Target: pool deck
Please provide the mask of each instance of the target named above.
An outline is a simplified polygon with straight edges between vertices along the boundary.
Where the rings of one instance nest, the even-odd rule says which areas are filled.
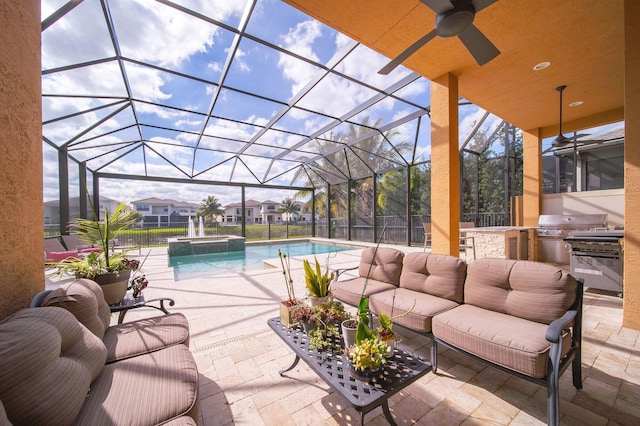
[[[289,366],[294,356],[285,344],[268,328],[267,319],[278,315],[278,302],[286,298],[286,291],[281,271],[278,267],[175,282],[165,248],[142,249],[142,258],[150,253],[143,267],[150,285],[144,292],[146,297],[170,297],[177,301],[171,312],[181,312],[189,318],[191,333],[190,347],[197,361],[200,375],[200,425],[349,425],[359,424],[359,415],[352,409],[302,362],[284,378],[277,371]],[[390,411],[399,425],[546,425],[546,390],[536,385],[517,379],[443,348],[439,356],[439,374],[429,373],[390,400]],[[584,388],[577,392],[571,383],[571,372],[567,371],[561,378],[561,425],[640,425],[640,332],[622,327],[622,299],[599,291],[586,291],[584,302],[583,372]],[[429,340],[407,331],[402,333],[402,345],[429,358]],[[297,297],[305,295],[302,260],[310,255],[291,258],[291,269]],[[358,265],[361,250],[339,252],[331,261],[331,268],[344,268]],[[366,416],[366,424],[387,425],[380,408]],[[127,319],[156,315],[155,310],[139,309],[128,314]],[[404,251],[422,251],[422,247],[395,247]],[[279,259],[270,259],[264,263],[279,266]],[[322,263],[326,255],[317,255]]]

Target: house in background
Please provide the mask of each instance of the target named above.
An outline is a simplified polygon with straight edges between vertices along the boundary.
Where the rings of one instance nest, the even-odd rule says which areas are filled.
[[[245,200],[246,224],[261,224],[274,223],[279,224],[287,221],[289,214],[291,222],[306,221],[311,221],[311,214],[294,213],[290,214],[286,213],[278,213],[280,202],[268,200],[262,202],[252,199]],[[242,203],[236,202],[228,205],[224,207],[224,213],[221,218],[222,223],[233,224],[242,223]],[[295,202],[302,208],[305,203],[300,201]]]
[[[44,222],[45,226],[60,226],[60,204],[59,200],[53,200],[44,202]],[[95,206],[99,212],[100,220],[104,220],[104,211],[106,207],[109,212],[113,212],[121,202],[105,197],[99,197],[99,206]],[[81,217],[80,212],[80,197],[69,198],[69,216],[71,220]],[[92,218],[92,213],[89,210],[88,217]],[[87,204],[87,209],[91,210],[90,204]]]
[[[166,227],[172,224],[182,224],[188,222],[188,218],[196,216],[200,204],[168,199],[161,199],[153,197],[151,198],[136,200],[131,203],[135,212],[139,213],[144,217],[143,222],[144,226],[149,226]]]

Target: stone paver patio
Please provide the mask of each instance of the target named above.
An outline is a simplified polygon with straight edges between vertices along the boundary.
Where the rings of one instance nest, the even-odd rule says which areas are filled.
[[[267,326],[267,319],[278,315],[278,302],[287,296],[280,267],[230,273],[209,277],[175,281],[173,269],[168,267],[166,248],[142,249],[142,257],[149,253],[143,268],[150,283],[145,293],[147,299],[164,296],[173,298],[177,304],[169,310],[185,314],[190,321],[191,333],[190,347],[197,361],[200,374],[201,425],[350,425],[359,423],[359,414],[352,409],[302,362],[284,378],[277,372],[290,364],[294,356],[286,346]],[[440,356],[438,374],[430,373],[390,400],[391,413],[399,425],[537,425],[546,423],[546,389],[487,367],[449,350],[443,350]],[[610,294],[587,290],[584,301],[583,366],[584,389],[577,392],[572,386],[570,369],[561,377],[561,423],[569,425],[640,425],[640,332],[622,327],[622,299]],[[429,341],[424,337],[403,330],[401,344],[429,359]],[[331,268],[356,266],[362,250],[339,252],[331,261]],[[302,257],[294,257],[290,262],[298,298],[305,295]],[[379,407],[366,417],[367,425],[387,424]],[[141,309],[128,313],[130,319],[157,314],[155,310]],[[415,247],[397,247],[404,251],[423,250]],[[266,262],[279,266],[277,258]],[[317,255],[322,263],[327,255]]]

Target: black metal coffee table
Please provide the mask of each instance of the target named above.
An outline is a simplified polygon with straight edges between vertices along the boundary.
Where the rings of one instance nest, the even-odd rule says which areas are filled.
[[[361,424],[364,424],[364,415],[381,405],[385,417],[391,425],[396,425],[389,410],[388,399],[395,394],[427,373],[431,367],[430,362],[408,351],[397,348],[379,375],[368,382],[357,380],[351,376],[349,366],[344,354],[331,351],[309,350],[309,338],[299,326],[290,328],[280,322],[279,318],[270,318],[267,323],[276,333],[295,353],[295,359],[289,367],[279,372],[281,376],[286,372],[292,370],[302,358],[319,376],[345,399],[360,413]]]

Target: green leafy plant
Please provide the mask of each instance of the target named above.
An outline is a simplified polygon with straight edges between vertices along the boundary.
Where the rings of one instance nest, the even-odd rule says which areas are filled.
[[[138,270],[141,264],[136,260],[128,259],[125,252],[112,253],[110,242],[115,239],[123,232],[137,222],[137,214],[128,208],[124,203],[120,203],[112,214],[105,206],[104,213],[104,220],[101,221],[92,204],[91,206],[94,214],[94,219],[77,218],[70,225],[70,233],[78,236],[82,242],[101,249],[101,252],[91,252],[79,258],[67,258],[57,264],[59,274],[69,274],[79,278],[93,278],[98,275],[107,274],[127,269]]]
[[[332,300],[320,304],[313,307],[315,314],[318,327],[309,334],[310,337],[309,348],[319,350],[330,349],[336,352],[341,352],[342,350],[340,335],[340,328],[342,321],[346,320],[351,318],[351,314],[345,310],[344,304],[336,300]]]
[[[380,368],[387,360],[387,356],[389,349],[387,344],[374,336],[374,337],[361,340],[358,344],[351,346],[348,350],[347,355],[352,364],[354,369],[361,371],[372,370],[374,371]]]
[[[412,307],[403,313],[397,315],[393,315],[395,300],[395,290],[392,299],[391,316],[381,313],[378,315],[379,325],[375,330],[375,334],[383,341],[387,341],[395,339],[396,335],[393,329],[393,320],[408,315],[415,307],[416,301],[414,300]]]
[[[315,263],[315,268],[312,267],[309,261],[306,258],[303,263],[305,274],[305,279],[306,287],[310,296],[315,297],[324,297],[328,296],[330,283],[332,282],[335,277],[335,273],[329,271],[328,264],[323,272],[317,258],[314,255]]]

